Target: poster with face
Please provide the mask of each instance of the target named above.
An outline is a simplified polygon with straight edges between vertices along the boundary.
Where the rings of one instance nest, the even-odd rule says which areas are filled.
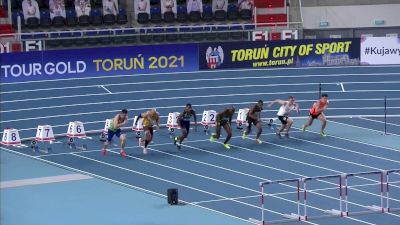
[[[105,15],[110,14],[117,15],[118,13],[118,0],[103,0],[103,14]]]
[[[172,12],[176,14],[177,12],[177,4],[176,0],[161,0],[161,11],[163,15],[166,12]]]
[[[228,5],[228,0],[213,0],[212,3],[212,10],[213,12],[221,10],[226,11],[227,11]]]
[[[193,11],[195,12],[199,12],[202,13],[203,11],[203,7],[202,0],[187,0],[187,12],[189,13]]]
[[[134,8],[135,18],[137,21],[137,15],[140,13],[145,13],[150,14],[150,0],[134,0]]]
[[[52,19],[59,16],[65,18],[66,18],[65,4],[64,0],[49,0],[49,7],[50,15],[51,19]]]
[[[23,14],[25,19],[36,17],[36,18],[40,19],[40,13],[38,4],[36,0],[23,0],[22,4]]]
[[[75,10],[78,18],[79,16],[85,15],[89,16],[91,9],[91,5],[90,0],[75,0],[74,5],[75,3]]]
[[[253,10],[254,2],[253,0],[238,0],[238,7],[239,11],[244,10],[251,10],[251,11]]]

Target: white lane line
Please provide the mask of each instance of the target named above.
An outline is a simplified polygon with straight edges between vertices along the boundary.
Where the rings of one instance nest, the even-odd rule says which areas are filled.
[[[220,88],[253,87],[259,87],[292,86],[301,86],[314,85],[318,85],[321,83],[289,83],[285,84],[279,83],[270,83],[263,85],[248,85],[236,86],[232,85],[228,86],[214,86],[190,88],[170,89],[163,89],[149,90],[155,92],[157,91],[162,92],[166,91],[189,90],[199,90],[216,88]],[[146,84],[154,84],[154,81],[150,82],[124,83],[101,85],[76,86],[68,87],[49,88],[45,89],[36,89],[15,91],[1,92],[0,93],[5,94],[21,93],[32,92],[36,92],[54,90],[77,89],[84,88],[88,88],[104,86],[122,86]],[[233,78],[225,78],[203,79],[180,80],[174,81],[157,81],[157,84],[168,83],[190,82],[209,81],[209,82],[223,80],[239,80],[246,79],[247,82],[250,79],[260,79],[260,77],[237,77]],[[400,81],[379,81],[375,82],[365,81],[350,81],[341,83],[352,84],[368,84],[372,83],[377,84],[396,83],[400,83]],[[77,95],[65,96],[54,96],[49,98],[74,97],[90,96],[105,95],[102,93],[98,93],[96,94]],[[120,94],[123,93],[138,93],[145,92],[148,90],[143,90],[141,91],[120,92],[116,92]],[[337,83],[333,82],[327,82],[323,85],[337,85]],[[261,77],[264,78],[272,78],[270,77]]]
[[[277,95],[286,94],[311,94],[318,93],[315,91],[304,91],[300,92],[271,92],[265,93],[267,92],[255,93],[238,93],[222,94],[208,95],[186,96],[182,96],[160,97],[156,98],[138,99],[129,99],[114,101],[94,102],[80,103],[76,104],[56,105],[41,107],[26,108],[20,109],[0,111],[3,113],[7,112],[22,111],[34,110],[39,109],[62,108],[67,107],[84,106],[91,105],[98,105],[109,104],[124,103],[135,102],[154,101],[169,100],[186,99],[204,98],[221,97],[244,96]],[[353,92],[357,93],[389,91],[400,92],[400,90],[355,90],[351,91],[348,91],[348,93]],[[363,108],[380,109],[384,107],[365,107]],[[342,91],[326,91],[326,93],[337,93]],[[399,107],[387,107],[388,109],[399,108]],[[356,108],[348,108],[351,109],[358,109]]]
[[[400,152],[400,149],[390,147],[374,144],[356,140],[342,137],[330,134],[329,133],[329,137],[335,138],[338,139],[347,141],[352,142],[359,144],[366,145],[379,148],[396,152]],[[306,130],[306,132],[317,134],[319,134],[319,132],[314,131],[310,130]],[[293,129],[299,130],[303,130],[301,128],[293,127]],[[381,118],[383,116],[377,116],[377,118]]]
[[[112,94],[114,94],[103,85],[99,85],[100,88],[104,89],[107,93]],[[89,93],[89,95],[90,95],[90,94]]]
[[[223,196],[210,192],[179,183],[169,180],[164,179],[162,178],[147,174],[133,170],[113,164],[105,162],[88,157],[83,156],[76,154],[72,154],[72,155],[103,164],[123,170],[141,175],[166,182],[185,187],[186,188],[200,192],[215,196],[216,197],[232,201],[241,204],[249,206],[254,208],[261,209],[261,207],[257,206],[234,199]],[[343,217],[345,218],[363,223],[372,225],[372,223],[350,217]],[[271,196],[275,198],[276,198],[293,203],[297,204],[297,202],[277,196]],[[279,215],[283,216],[284,214],[265,208],[264,209],[265,211],[273,213]],[[325,212],[325,210],[314,206],[309,205],[311,206],[308,207],[319,211]],[[255,190],[249,189],[250,190],[256,193],[262,193],[260,192]],[[349,205],[350,204],[358,205],[358,204],[349,201]],[[328,196],[325,197],[330,198],[337,200],[339,200],[338,199]],[[118,152],[114,152],[112,153],[119,154]],[[310,222],[308,221],[301,221],[304,222]],[[362,204],[358,206],[362,207]]]
[[[264,87],[287,86],[302,86],[313,85],[317,85],[320,83],[305,83],[287,84],[283,84],[279,83],[277,84],[251,85],[240,85],[218,86],[206,86],[202,87],[182,88],[157,89],[147,90],[128,91],[116,92],[112,93],[107,88],[106,90],[105,85],[98,85],[98,87],[102,87],[104,89],[110,94],[133,94],[137,93],[158,92],[183,91],[192,90],[218,89],[235,88],[258,87]],[[55,99],[66,98],[81,97],[98,96],[102,96],[106,93],[93,93],[91,94],[70,95],[60,96],[50,96],[37,98],[25,99],[18,99],[5,101],[1,101],[0,103],[15,102],[34,101],[48,99]],[[369,83],[373,84],[380,83],[400,83],[400,81],[383,81],[381,82],[346,82],[351,84],[356,83]],[[337,83],[324,83],[324,85],[337,85]],[[342,92],[344,92],[343,83],[339,83],[342,85]],[[59,88],[62,89],[68,89],[67,87],[65,88]],[[156,83],[162,83],[161,81]],[[106,86],[111,86],[110,84]],[[35,90],[40,90],[39,88]]]
[[[206,194],[214,196],[220,198],[226,199],[228,200],[229,198],[224,196],[193,187],[180,183],[148,174],[137,171],[105,162],[88,157],[72,153],[70,154],[84,159],[91,161],[102,164],[122,170],[132,173],[158,180],[183,187]],[[244,202],[232,199],[231,201],[244,205],[259,209],[261,210],[261,207],[257,206]],[[282,216],[284,216],[284,214],[272,210],[266,209],[263,210]]]
[[[65,174],[67,175],[63,175],[44,177],[35,178],[16,180],[4,181],[0,182],[0,189],[11,188],[26,186],[39,185],[47,184],[64,182],[73,181],[92,179],[93,177],[81,174]]]
[[[110,78],[133,77],[137,77],[153,75],[166,75],[170,76],[172,75],[189,74],[210,73],[233,72],[237,72],[250,71],[248,72],[257,71],[269,71],[282,70],[286,71],[295,70],[301,70],[330,69],[334,68],[336,70],[340,68],[365,68],[365,66],[337,66],[333,67],[305,67],[293,68],[289,67],[281,68],[255,68],[247,69],[213,70],[195,71],[181,72],[169,73],[171,72],[161,73],[134,74],[123,75],[105,76],[96,76],[76,78],[70,78],[51,80],[28,81],[8,83],[0,83],[0,86],[24,84],[33,83],[39,83],[54,82],[72,80],[81,80],[104,79]],[[339,76],[360,76],[373,75],[377,76],[392,75],[399,75],[400,73],[365,73],[367,74],[359,73],[346,73],[344,74],[330,74],[308,75],[301,75],[304,76],[324,76],[328,77]],[[281,75],[275,77],[290,77],[290,75]],[[381,68],[386,66],[368,66],[370,67]],[[389,68],[397,68],[396,66],[392,66]],[[293,75],[293,77],[298,77],[298,75]]]
[[[159,197],[164,198],[168,197],[164,194],[162,194],[149,190],[136,186],[109,178],[96,174],[81,170],[61,164],[57,163],[47,160],[39,158],[36,158],[30,155],[15,151],[0,146],[0,149],[11,153],[29,158],[38,160],[45,163],[61,168],[76,172],[94,177],[105,181],[129,188],[144,192],[145,193],[153,195]],[[191,205],[210,211],[226,216],[242,221],[246,222],[250,222],[247,220],[239,217],[226,213],[213,209],[198,205],[192,204],[189,202],[182,200],[181,200],[183,203]]]
[[[345,91],[343,83],[340,83],[341,89],[342,87],[342,92],[346,92]],[[376,83],[374,82],[369,82],[372,83]]]
[[[326,147],[331,148],[342,151],[349,152],[361,155],[378,159],[382,160],[391,161],[389,162],[399,163],[400,166],[400,161],[387,158],[378,156],[365,153],[351,150],[350,149],[338,147],[321,143],[308,140],[300,138],[298,138],[291,136],[290,139],[298,140],[304,142],[311,143],[317,145],[323,146]]]
[[[330,122],[343,125],[347,126],[361,129],[370,131],[383,134],[384,132],[385,131],[381,131],[373,129],[363,127],[354,125],[346,124],[348,123],[339,122],[331,120],[328,121]],[[387,134],[400,137],[400,134],[396,134],[388,132],[387,133]]]
[[[361,117],[358,118],[360,119],[370,121],[378,123],[385,124],[385,122],[383,121],[375,120],[367,118]],[[394,126],[400,127],[400,124],[397,124],[386,122],[386,124]],[[382,117],[384,117],[383,115]]]

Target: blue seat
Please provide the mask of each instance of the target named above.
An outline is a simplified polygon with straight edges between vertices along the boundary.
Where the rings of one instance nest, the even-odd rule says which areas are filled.
[[[48,10],[41,10],[40,13],[40,26],[44,28],[47,28],[51,26],[51,23],[50,14]]]
[[[156,7],[152,7],[150,10],[150,21],[153,23],[160,23],[162,22],[161,9],[162,8]]]
[[[229,29],[231,31],[230,36],[231,36],[233,40],[242,40],[243,38],[243,26],[240,24],[234,24],[230,26]]]
[[[90,15],[92,25],[97,26],[99,26],[103,24],[103,20],[101,11],[97,8],[95,8],[91,10]]]
[[[212,6],[206,4],[204,5],[203,6],[203,12],[202,17],[203,21],[204,21],[208,22],[212,20],[213,18]]]
[[[68,9],[66,12],[66,24],[69,26],[76,26],[78,23],[78,19],[76,13],[76,11],[71,9]]]
[[[207,24],[207,27],[205,29],[205,36],[206,40],[211,41],[213,41],[217,39],[217,33],[214,31],[217,31],[217,29],[214,25],[213,27],[214,24]]]
[[[152,34],[152,37],[153,41],[157,42],[161,43],[159,42],[164,42],[165,40],[165,29],[163,28],[154,28],[148,31]]]
[[[166,34],[167,32],[166,39],[169,42],[174,42],[178,40],[178,29],[175,27],[169,27],[167,28],[166,29]]]
[[[179,38],[180,40],[184,42],[187,42],[191,40],[192,38],[192,34],[188,32],[191,32],[191,29],[189,27],[183,26],[179,28],[179,33],[180,31]]]
[[[46,46],[55,47],[56,47],[61,44],[61,40],[58,38],[60,38],[60,34],[57,32],[53,33],[53,32],[49,34],[49,40],[46,40]]]
[[[177,9],[177,21],[183,23],[187,21],[188,16],[187,11],[187,7],[184,5],[179,5]]]
[[[127,14],[125,9],[124,8],[120,8],[116,19],[117,20],[117,24],[122,25],[127,23],[128,22],[127,18]]]
[[[193,40],[198,41],[199,41],[203,40],[204,36],[204,27],[194,27],[190,30],[193,32],[192,36]]]
[[[239,15],[238,9],[236,5],[232,4],[230,4],[229,6],[228,4],[228,9],[227,16],[228,20],[229,20],[233,21],[238,19]]]
[[[217,35],[218,39],[223,40],[228,40],[229,38],[229,32],[225,32],[229,30],[229,28],[227,27],[217,27],[216,30],[218,31]]]
[[[149,36],[150,30],[146,29],[142,29],[144,28],[140,29],[140,41],[144,43],[148,43],[151,42],[152,38],[150,34]]]

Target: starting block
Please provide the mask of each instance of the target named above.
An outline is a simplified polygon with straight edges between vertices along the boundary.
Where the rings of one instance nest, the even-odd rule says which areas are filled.
[[[12,146],[16,146],[21,145],[21,142],[18,130],[16,129],[7,128],[5,129],[4,130],[3,135],[1,143],[3,145]]]
[[[204,127],[204,132],[208,133],[210,126],[215,125],[217,112],[214,110],[206,110],[203,112],[202,121],[201,123]]]
[[[103,131],[100,136],[100,140],[101,142],[105,142],[107,138],[108,130],[110,127],[112,120],[113,119],[106,119],[105,124],[103,130]]]
[[[136,138],[139,138],[141,135],[141,131],[143,131],[143,118],[137,119],[139,118],[137,117],[139,116],[135,116],[133,121],[132,130],[135,131],[136,135]],[[138,120],[137,124],[136,126],[135,124],[137,120]]]
[[[237,129],[243,129],[243,126],[246,126],[247,122],[247,117],[249,110],[249,108],[242,108],[244,109],[239,109],[239,110],[236,122],[237,124]]]
[[[83,123],[79,121],[73,121],[75,122],[70,122],[68,127],[67,134],[68,140],[67,144],[70,148],[71,149],[76,149],[87,150],[87,146],[86,144],[82,144],[82,146],[78,147],[77,147],[75,142],[75,138],[86,138],[86,135]]]
[[[172,112],[174,113],[169,113],[167,123],[167,125],[166,125],[171,135],[172,134],[175,132],[175,129],[179,128],[178,119],[178,118],[180,115],[180,113],[178,112]]]
[[[55,141],[55,137],[51,126],[49,125],[39,125],[37,129],[36,136],[34,140],[32,140],[31,144],[31,148],[32,148],[34,152],[41,152],[47,154],[52,151],[52,148],[49,146],[44,148],[40,148],[38,145],[38,142],[41,142],[51,144]]]

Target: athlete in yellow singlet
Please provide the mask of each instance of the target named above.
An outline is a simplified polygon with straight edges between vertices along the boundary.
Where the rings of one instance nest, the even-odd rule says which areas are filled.
[[[143,123],[142,121],[144,133],[144,140],[141,138],[139,138],[139,145],[143,147],[143,153],[147,155],[147,148],[148,144],[152,141],[153,137],[154,130],[153,129],[154,126],[157,126],[157,129],[159,129],[159,120],[160,118],[158,113],[155,109],[151,109],[151,110],[144,112],[139,115],[135,125],[136,125],[139,120],[139,118],[143,118]]]

